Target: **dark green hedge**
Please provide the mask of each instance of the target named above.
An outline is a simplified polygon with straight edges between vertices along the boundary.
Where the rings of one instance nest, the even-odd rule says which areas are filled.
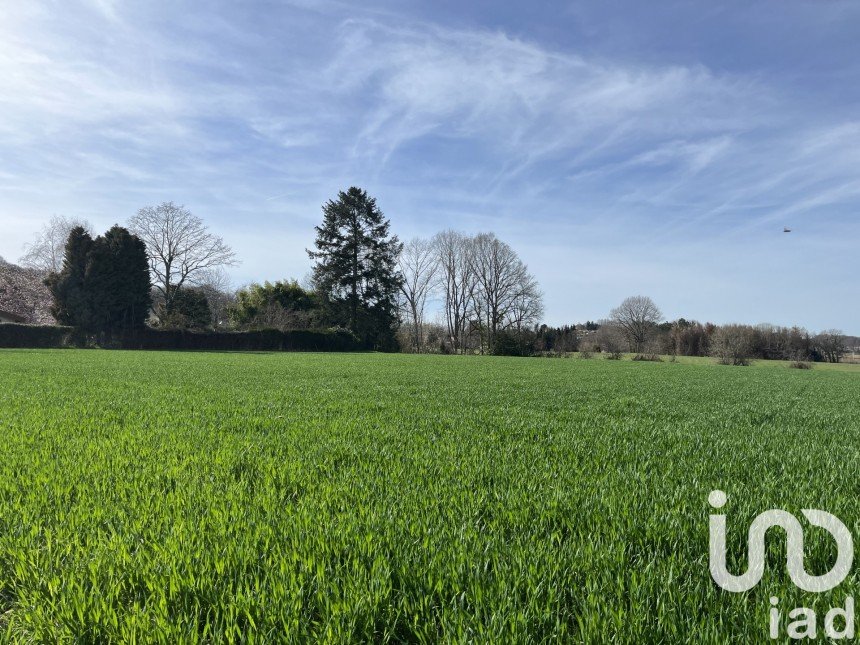
[[[160,330],[145,328],[112,339],[111,346],[126,349],[159,350],[257,351],[356,351],[364,349],[357,338],[350,331],[338,330],[299,330],[283,332],[276,330],[267,330],[240,332],[198,332],[175,330]]]
[[[243,332],[200,332],[161,330],[146,328],[107,338],[99,337],[87,338],[71,328],[12,324],[0,324],[0,347],[11,348],[56,348],[72,346],[100,346],[120,349],[225,351],[358,351],[366,349],[352,332],[344,330],[300,330],[284,332],[276,330],[266,330]]]
[[[9,323],[0,324],[0,347],[7,348],[54,348],[68,346],[73,331],[72,327],[48,326],[43,326]]]

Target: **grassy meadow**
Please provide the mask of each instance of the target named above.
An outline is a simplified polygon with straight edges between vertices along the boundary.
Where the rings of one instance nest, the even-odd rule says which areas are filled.
[[[726,490],[731,562],[736,572],[746,565],[746,531],[754,515],[769,508],[820,508],[838,515],[860,539],[860,367],[803,371],[777,364],[735,369],[701,361],[638,363],[628,361],[352,354],[266,354],[8,350],[0,352],[0,637],[6,642],[552,642],[699,643],[766,641],[769,597],[778,596],[787,610],[800,604],[825,610],[860,590],[856,572],[836,590],[816,596],[795,590],[785,572],[783,540],[777,531],[769,536],[768,569],[759,587],[744,595],[723,592],[708,573],[708,492]],[[807,570],[824,573],[836,552],[825,533],[807,528]]]

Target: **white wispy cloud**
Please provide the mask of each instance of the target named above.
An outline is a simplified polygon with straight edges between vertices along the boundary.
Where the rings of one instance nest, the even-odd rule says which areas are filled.
[[[717,76],[700,67],[631,67],[556,53],[497,32],[454,31],[424,26],[419,29],[392,28],[369,20],[350,20],[340,27],[339,53],[326,70],[331,84],[345,94],[361,94],[368,99],[360,109],[363,124],[355,148],[365,154],[386,158],[401,145],[430,134],[467,139],[517,159],[533,162],[557,152],[586,152],[596,145],[629,146],[634,136],[640,145],[667,138],[707,136],[748,127],[763,117],[765,91],[750,79]]]

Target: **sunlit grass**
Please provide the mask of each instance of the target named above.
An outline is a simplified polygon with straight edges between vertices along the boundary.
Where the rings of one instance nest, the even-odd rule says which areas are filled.
[[[860,515],[857,476],[860,459],[860,371],[729,368],[712,364],[387,355],[138,353],[97,351],[2,351],[0,357],[0,626],[7,640],[44,642],[411,641],[544,642],[713,642],[766,640],[769,595],[809,606],[836,604],[859,587],[856,576],[819,599],[792,590],[774,533],[769,572],[757,590],[743,596],[720,591],[708,577],[707,494],[716,487],[727,491],[732,564],[745,562],[745,532],[755,514],[769,508],[821,508],[839,515],[853,530]],[[807,569],[824,571],[833,555],[825,536],[809,533]]]

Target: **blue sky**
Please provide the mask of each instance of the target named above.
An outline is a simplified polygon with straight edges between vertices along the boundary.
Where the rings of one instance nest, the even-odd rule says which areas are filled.
[[[358,184],[374,194],[401,239],[451,227],[470,232],[491,230],[516,248],[543,285],[548,323],[602,318],[627,295],[650,294],[668,318],[796,324],[860,333],[857,261],[860,220],[860,3],[849,0],[710,2],[456,2],[452,0],[347,3],[324,1],[219,2],[69,0],[0,4],[0,255],[15,260],[33,233],[53,214],[84,217],[101,229],[126,221],[139,207],[170,200],[187,205],[237,250],[243,264],[230,272],[235,283],[304,276],[321,203],[343,188]]]

